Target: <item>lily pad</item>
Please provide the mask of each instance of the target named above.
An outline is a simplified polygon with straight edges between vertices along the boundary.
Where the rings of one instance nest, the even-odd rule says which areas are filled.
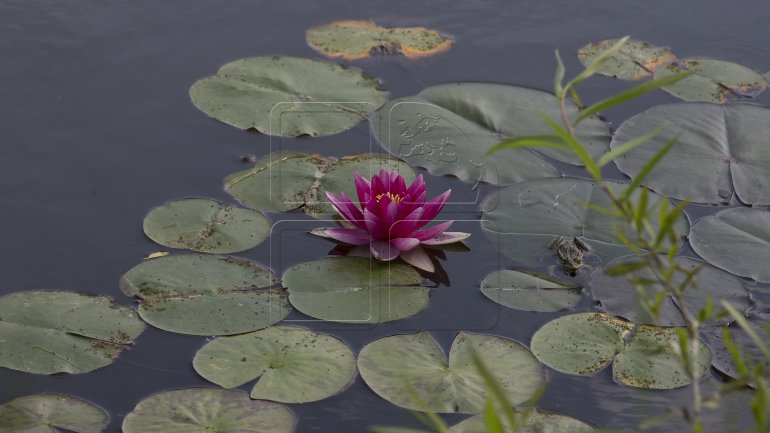
[[[143,224],[145,234],[154,241],[162,245],[173,248],[179,248],[208,253],[233,253],[253,248],[267,238],[271,228],[269,220],[262,214],[253,210],[240,208],[207,199],[190,198],[168,202],[152,210],[146,217]]]
[[[613,362],[613,377],[616,382],[635,387],[653,389],[670,389],[688,385],[690,381],[673,348],[678,344],[677,329],[645,325],[637,325],[617,319],[602,313],[579,313],[558,318],[547,323],[534,334],[531,344],[532,351],[541,362],[558,371],[572,375],[591,376]],[[711,355],[707,346],[698,341],[699,353],[697,360],[697,377],[703,376],[709,368]]]
[[[654,78],[658,78],[690,71],[692,75],[668,86],[662,87],[666,92],[682,100],[721,103],[754,98],[766,90],[768,83],[762,75],[748,68],[738,64],[726,61],[707,58],[686,58],[677,61],[657,70]]]
[[[163,257],[143,262],[125,273],[120,281],[120,287],[126,295],[140,297],[139,315],[149,324],[167,331],[192,335],[224,335],[244,333],[264,328],[281,320],[291,311],[285,292],[275,287],[277,280],[270,270],[258,263],[239,258],[198,254],[184,254]]]
[[[413,410],[443,413],[478,413],[484,409],[487,388],[472,360],[473,353],[478,355],[494,377],[498,379],[511,404],[521,403],[531,398],[542,385],[544,380],[540,365],[528,350],[520,344],[507,338],[463,332],[458,333],[452,344],[448,359],[429,333],[423,331],[415,334],[390,336],[374,341],[363,348],[359,354],[358,365],[362,378],[373,391],[393,404]],[[420,404],[413,396],[413,391],[425,404]]]
[[[666,47],[661,47],[641,40],[629,39],[614,56],[610,57],[598,71],[598,73],[616,78],[630,80],[638,80],[651,77],[654,72],[664,66],[676,60],[676,56]],[[587,66],[593,62],[597,56],[617,43],[619,39],[609,39],[591,43],[581,48],[578,52],[578,58],[583,65]]]
[[[20,371],[39,374],[72,373],[85,373],[108,365],[144,331],[145,326],[132,308],[116,304],[111,298],[63,291],[27,291],[9,294],[0,298],[0,366]]]
[[[222,66],[216,75],[199,80],[190,89],[190,97],[196,107],[213,118],[241,129],[253,128],[265,134],[290,137],[304,135],[317,136],[333,134],[350,129],[387,101],[387,94],[378,80],[366,76],[358,69],[312,59],[274,56],[241,59]]]
[[[510,270],[500,270],[487,275],[481,283],[481,290],[484,295],[496,302],[507,307],[521,310],[543,312],[552,312],[573,307],[582,300],[582,289],[570,283],[558,281],[551,277],[522,271]]]
[[[594,431],[593,427],[579,420],[559,413],[534,409],[529,414],[522,429],[518,430],[517,433],[577,433],[590,432]],[[485,414],[479,414],[471,417],[453,426],[448,430],[452,433],[488,433],[485,424]],[[502,421],[505,426],[508,424],[504,418]]]
[[[615,148],[662,125],[666,128],[655,137],[614,161],[621,171],[634,178],[651,157],[678,134],[682,134],[671,150],[656,166],[643,182],[655,191],[670,197],[700,203],[720,204],[728,202],[735,192],[743,203],[755,205],[770,205],[770,146],[766,145],[770,137],[770,109],[750,104],[717,105],[705,103],[677,103],[653,107],[627,120],[618,128],[611,145]]]
[[[290,433],[294,431],[297,420],[294,414],[285,406],[271,402],[251,399],[244,391],[206,388],[189,388],[163,392],[149,397],[139,402],[132,412],[125,416],[122,429],[125,433]]]
[[[76,433],[102,433],[109,422],[109,416],[104,410],[93,404],[70,396],[45,393],[20,397],[0,405],[0,433],[59,433],[65,431]]]
[[[679,305],[670,297],[662,302],[658,324],[664,326],[685,326],[680,307],[685,307],[694,314],[706,307],[707,299],[711,298],[718,312],[721,300],[727,301],[739,311],[747,311],[751,304],[750,295],[738,278],[728,273],[697,260],[683,257],[677,260],[682,267],[691,270],[699,267],[700,269],[694,279],[694,286],[684,291],[684,305]],[[603,269],[599,269],[592,274],[590,284],[594,297],[601,303],[607,313],[625,318],[636,323],[655,324],[654,319],[642,309],[640,296],[635,286],[628,281],[627,276],[610,276],[605,274]],[[610,267],[624,263],[639,262],[640,256],[626,256],[614,260],[606,265]],[[654,280],[654,276],[648,268],[634,272],[636,277]],[[648,298],[664,290],[661,285],[655,284],[646,287]],[[674,281],[680,283],[684,277],[680,274]]]
[[[370,21],[356,20],[341,20],[310,29],[306,33],[306,40],[309,46],[325,56],[350,60],[358,60],[372,56],[400,54],[412,59],[433,55],[448,50],[452,44],[452,40],[435,31],[422,27],[398,28],[387,28],[379,26]]]
[[[216,338],[199,350],[193,361],[196,371],[206,379],[226,388],[236,388],[257,378],[251,393],[251,399],[270,400],[287,403],[302,403],[320,400],[336,394],[350,384],[356,374],[355,356],[349,347],[337,338],[298,327],[278,326],[240,335]]]
[[[434,175],[453,175],[466,182],[481,181],[499,185],[504,185],[531,179],[560,176],[560,171],[532,150],[525,148],[510,149],[486,159],[484,153],[491,147],[504,139],[539,134],[554,134],[541,114],[556,118],[560,116],[558,101],[552,94],[522,87],[484,83],[453,83],[430,87],[413,96],[392,100],[371,117],[373,131],[382,146],[393,155],[415,166],[424,167]],[[595,158],[608,150],[609,126],[596,116],[581,122],[575,134]],[[574,165],[581,165],[573,154],[549,148],[536,148],[537,152]],[[567,116],[575,117],[579,109],[571,102],[567,104]]]
[[[482,212],[481,224],[485,234],[500,250],[507,257],[521,264],[535,266],[539,265],[544,256],[555,254],[549,248],[553,241],[561,237],[569,239],[577,236],[594,250],[586,255],[587,259],[604,261],[630,253],[616,238],[615,228],[628,231],[630,227],[611,217],[588,208],[588,205],[606,208],[612,206],[609,197],[592,181],[577,178],[537,179],[515,184],[485,198],[480,205]],[[649,198],[649,207],[654,210],[664,198],[651,194]],[[681,219],[676,226],[679,233],[687,233],[687,220]],[[621,183],[607,182],[612,188],[619,190],[627,185]],[[632,197],[639,193],[640,188]]]
[[[379,323],[401,319],[415,315],[426,307],[429,300],[430,288],[420,285],[423,279],[415,269],[401,263],[380,262],[366,258],[365,257],[332,257],[300,264],[287,269],[283,276],[283,285],[288,288],[290,302],[298,311],[315,318],[334,322]]]
[[[739,207],[725,210],[701,219],[694,224],[689,235],[690,244],[695,252],[706,261],[731,273],[763,282],[770,282],[770,269],[767,264],[770,260],[770,213],[766,210]]]
[[[708,327],[704,329],[705,338],[713,354],[712,365],[719,371],[728,376],[735,378],[739,377],[740,373],[724,341],[722,332],[723,328]],[[751,338],[741,327],[734,323],[727,328],[730,333],[733,343],[737,346],[741,353],[748,369],[765,361],[764,355]],[[755,316],[749,319],[748,322],[756,334],[765,341],[770,341],[770,311],[759,317]],[[768,385],[770,385],[770,379],[768,379]]]

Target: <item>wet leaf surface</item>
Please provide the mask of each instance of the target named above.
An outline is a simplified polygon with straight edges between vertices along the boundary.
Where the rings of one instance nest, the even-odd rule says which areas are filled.
[[[687,101],[697,101],[719,103],[723,103],[755,98],[767,89],[768,84],[764,77],[758,73],[741,65],[721,60],[706,58],[688,58],[679,60],[656,71],[655,78],[660,78],[671,75],[690,71],[692,75],[668,86],[662,87],[665,91],[678,98]]]
[[[81,433],[102,433],[109,422],[109,416],[104,410],[89,402],[70,396],[45,393],[20,397],[0,405],[0,433],[62,433],[66,432]]]
[[[676,60],[676,56],[666,47],[657,46],[641,40],[629,39],[621,48],[616,55],[612,56],[598,71],[598,73],[616,78],[631,80],[638,80],[651,77],[655,71]],[[578,52],[578,58],[583,65],[587,66],[595,60],[597,56],[617,43],[619,39],[609,39],[591,43],[581,48]]]
[[[582,300],[582,289],[567,282],[558,281],[549,276],[514,270],[500,270],[487,275],[481,283],[481,290],[484,295],[495,302],[510,308],[529,311],[546,312],[552,312],[573,307]]]
[[[591,426],[575,418],[554,412],[534,409],[529,415],[522,428],[516,433],[575,433],[590,432],[595,430]],[[449,428],[451,433],[488,433],[485,424],[484,414],[479,414],[471,417]],[[503,419],[503,425],[507,427],[507,422]]]

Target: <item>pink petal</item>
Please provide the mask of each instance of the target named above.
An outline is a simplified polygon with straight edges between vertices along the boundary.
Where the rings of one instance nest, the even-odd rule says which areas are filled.
[[[359,229],[337,228],[326,228],[324,229],[316,229],[311,231],[311,233],[320,236],[333,239],[351,245],[362,245],[369,244],[371,240],[369,234]]]
[[[400,176],[396,170],[391,173],[391,180],[390,191],[395,194],[404,195],[406,191],[406,186],[405,181],[402,176]]]
[[[431,238],[421,241],[421,244],[426,245],[441,245],[453,243],[461,241],[470,237],[470,233],[456,232],[444,232],[436,235]]]
[[[399,256],[399,250],[392,246],[389,242],[380,240],[375,240],[370,243],[370,249],[374,257],[380,260],[385,261],[389,261],[393,260]]]
[[[376,175],[372,177],[371,184],[371,188],[372,200],[378,195],[387,192],[386,187],[382,180],[381,176]]]
[[[421,193],[424,192],[426,187],[422,175],[418,175],[416,179],[411,183],[407,189],[406,193],[413,196],[417,196]]]
[[[327,197],[333,206],[343,218],[358,227],[363,229],[366,227],[363,221],[364,217],[360,210],[356,206],[347,196],[343,191],[339,196],[327,191],[326,193]]]
[[[400,251],[402,252],[410,250],[416,247],[420,244],[420,240],[416,238],[396,238],[389,240],[391,244]]]
[[[416,232],[413,236],[423,241],[432,238],[442,232],[449,228],[454,221],[450,220],[424,230]]]
[[[395,223],[391,232],[395,237],[404,237],[412,234],[416,229],[418,225],[424,225],[422,217],[424,212],[422,207],[418,207],[408,215],[400,219]]]
[[[377,239],[387,239],[387,232],[382,229],[382,224],[380,218],[372,213],[370,210],[366,209],[363,211],[366,228],[372,238]]]
[[[355,182],[354,180],[359,201],[362,205],[368,201],[371,194],[371,183],[357,172],[355,174]]]
[[[432,220],[440,211],[443,208],[451,193],[451,189],[438,196],[429,201],[424,207],[425,209],[424,217],[428,220]]]
[[[435,271],[434,265],[432,261],[425,251],[421,248],[418,247],[411,250],[401,252],[400,257],[407,263],[417,268],[431,273]]]

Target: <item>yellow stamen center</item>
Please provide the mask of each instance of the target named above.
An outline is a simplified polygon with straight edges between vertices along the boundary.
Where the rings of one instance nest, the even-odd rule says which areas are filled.
[[[388,193],[384,193],[378,194],[375,198],[378,204],[381,200],[383,196],[387,196],[390,200],[390,201],[398,204],[403,198],[400,194],[393,194],[390,192],[386,192]]]

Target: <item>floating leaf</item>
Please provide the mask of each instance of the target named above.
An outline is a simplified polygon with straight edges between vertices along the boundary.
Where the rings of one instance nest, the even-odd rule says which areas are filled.
[[[719,103],[755,98],[767,88],[768,84],[762,75],[741,65],[726,61],[707,58],[688,58],[679,60],[655,71],[655,78],[660,78],[671,75],[690,71],[692,75],[668,86],[662,87],[666,92],[680,99],[687,101],[697,101]]]
[[[302,135],[316,136],[333,134],[350,129],[387,101],[387,94],[376,79],[365,76],[357,69],[317,60],[291,57],[272,56],[241,59],[222,66],[216,75],[199,80],[190,89],[190,97],[196,107],[211,117],[241,129],[254,128],[265,134],[290,137]]]
[[[485,158],[485,152],[503,139],[555,133],[543,118],[543,113],[557,119],[560,115],[558,101],[552,94],[522,87],[483,83],[454,83],[429,87],[416,95],[391,101],[371,117],[373,131],[381,144],[392,154],[415,166],[424,167],[434,175],[453,175],[466,182],[482,181],[494,184],[508,184],[536,178],[555,177],[560,175],[559,170],[530,149],[518,148],[496,153],[491,158]],[[582,122],[576,130],[576,137],[586,145],[592,156],[597,157],[608,150],[609,126],[595,116]],[[559,160],[579,166],[579,160],[573,153],[538,146],[537,151]],[[574,118],[579,110],[570,101],[567,105],[567,115]]]
[[[258,400],[251,400],[246,392],[235,390],[227,390],[207,388],[190,388],[163,392],[149,397],[139,402],[132,412],[126,415],[122,427],[124,433],[292,433],[297,421],[295,415],[285,406],[275,403]]]
[[[616,54],[610,57],[597,72],[601,74],[621,79],[632,80],[638,80],[651,77],[656,70],[676,60],[676,56],[666,47],[660,47],[644,41],[633,39],[629,39]],[[578,52],[578,58],[584,66],[590,65],[600,54],[613,46],[620,39],[609,39],[591,43],[581,48]]]
[[[543,383],[543,376],[540,365],[526,348],[513,340],[496,336],[474,334],[463,332],[457,334],[450,349],[449,360],[429,333],[423,331],[415,334],[390,336],[374,341],[363,348],[359,354],[358,365],[362,378],[373,391],[393,404],[413,410],[447,413],[478,413],[484,409],[487,387],[473,361],[474,352],[498,380],[511,404],[518,404],[532,397]],[[425,404],[419,404],[415,397],[419,397]]]
[[[251,399],[270,400],[287,403],[302,403],[320,400],[336,394],[350,384],[356,374],[355,356],[348,346],[337,338],[298,327],[278,326],[240,335],[216,338],[199,350],[193,361],[196,371],[206,379],[226,388],[233,388],[258,379],[251,392]]]
[[[401,54],[408,58],[413,59],[433,55],[448,50],[452,44],[452,40],[435,31],[422,27],[400,28],[387,28],[381,27],[370,21],[356,20],[341,20],[310,29],[306,33],[306,40],[309,46],[325,56],[350,60],[358,60],[372,56]]]
[[[288,288],[290,302],[298,311],[315,318],[335,322],[378,323],[401,319],[415,315],[428,305],[430,289],[420,285],[423,279],[413,268],[401,263],[381,262],[361,257],[332,257],[300,264],[287,269],[283,276],[283,285]]]
[[[93,404],[70,396],[46,393],[21,397],[0,405],[0,433],[59,433],[65,431],[76,433],[102,433],[109,422],[109,416],[105,411]]]
[[[185,254],[163,257],[141,263],[124,274],[120,281],[120,287],[126,295],[140,297],[139,315],[148,323],[165,331],[194,335],[223,335],[244,333],[266,327],[283,319],[291,310],[283,290],[272,288],[276,283],[276,279],[270,270],[257,263],[238,258],[200,254]]]
[[[740,372],[726,345],[722,332],[724,328],[714,327],[708,327],[703,330],[707,342],[713,354],[712,365],[725,375],[735,378],[740,377]],[[747,368],[767,362],[761,350],[746,332],[734,322],[728,328],[732,341],[741,353],[744,362]],[[764,314],[759,317],[755,316],[748,320],[749,325],[760,338],[769,341],[770,314]],[[770,378],[767,383],[770,385]]]
[[[613,377],[616,382],[640,388],[659,389],[670,389],[688,385],[690,381],[673,348],[678,346],[677,329],[645,325],[637,325],[617,319],[602,313],[579,313],[558,318],[547,323],[534,334],[531,344],[532,351],[541,362],[558,371],[569,374],[591,376],[613,362]],[[701,377],[708,369],[710,362],[710,351],[702,342],[698,341],[697,376]]]
[[[766,145],[770,137],[770,109],[751,104],[738,104],[722,106],[704,103],[679,103],[655,106],[625,121],[618,129],[612,141],[613,148],[665,124],[665,130],[648,141],[615,161],[621,171],[634,178],[651,157],[677,135],[682,133],[672,150],[656,166],[643,182],[656,192],[678,199],[686,199],[692,202],[718,204],[727,203],[735,192],[743,203],[755,205],[770,204],[770,163],[770,146]]]
[[[709,297],[718,306],[721,300],[727,301],[740,311],[747,311],[750,305],[750,296],[739,279],[728,273],[694,259],[682,257],[676,260],[679,265],[688,270],[701,268],[694,279],[694,286],[684,291],[684,305],[679,305],[669,296],[661,305],[658,325],[667,326],[685,326],[680,307],[685,307],[694,314],[704,308]],[[627,275],[613,277],[605,274],[603,269],[599,269],[592,274],[590,284],[593,295],[602,305],[607,313],[627,319],[636,323],[655,324],[655,319],[641,308],[642,300],[635,285],[629,282]],[[610,267],[626,263],[639,262],[640,256],[627,256],[616,259],[606,265]],[[665,289],[658,283],[645,286],[647,298],[652,298]],[[655,280],[655,275],[647,268],[634,272],[635,277]],[[680,273],[673,281],[678,284],[682,282],[684,277]]]
[[[0,298],[0,366],[26,372],[40,374],[71,373],[85,373],[111,364],[117,356],[143,332],[144,325],[132,308],[116,304],[111,298],[61,291],[26,291],[9,294]]]
[[[553,312],[572,307],[579,303],[582,298],[581,288],[568,283],[558,281],[551,277],[522,271],[508,270],[500,270],[487,275],[481,283],[481,290],[483,294],[492,300],[507,307],[521,310],[543,312]]]
[[[271,228],[269,220],[262,214],[253,210],[240,208],[213,200],[192,198],[172,201],[153,209],[146,217],[143,226],[145,234],[154,241],[167,247],[188,249],[199,252],[212,253],[233,253],[253,248],[267,238]]]
[[[595,430],[589,425],[577,419],[554,412],[534,409],[529,414],[523,427],[516,433],[574,433],[591,432]],[[485,425],[485,418],[484,414],[479,414],[471,417],[453,426],[448,430],[452,433],[489,433]],[[502,421],[503,425],[507,426],[507,422],[504,418]]]

